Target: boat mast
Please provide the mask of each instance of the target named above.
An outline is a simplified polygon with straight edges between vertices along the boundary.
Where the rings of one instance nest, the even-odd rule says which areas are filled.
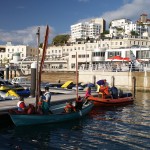
[[[38,27],[36,35],[37,35],[37,63],[36,76],[36,109],[37,107],[39,96],[39,87],[40,89],[39,80],[39,52],[40,38],[40,27]]]
[[[76,99],[78,100],[78,61],[77,56],[78,56],[76,51],[76,96],[77,98]]]

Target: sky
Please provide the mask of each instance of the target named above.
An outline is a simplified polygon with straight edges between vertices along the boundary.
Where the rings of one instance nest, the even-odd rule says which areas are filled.
[[[50,26],[49,43],[50,44],[52,40],[56,35],[63,34],[70,34],[70,26],[77,23],[82,21],[87,20],[94,18],[102,18],[106,21],[107,27],[111,21],[115,19],[119,19],[124,18],[129,19],[134,22],[139,19],[141,14],[146,13],[150,19],[150,0],[1,0],[0,17],[0,44],[5,44],[8,42],[12,42],[12,44],[23,44],[33,46],[37,46],[37,35],[36,37],[37,28],[40,27],[40,43],[43,43],[44,37],[45,35],[46,25]]]

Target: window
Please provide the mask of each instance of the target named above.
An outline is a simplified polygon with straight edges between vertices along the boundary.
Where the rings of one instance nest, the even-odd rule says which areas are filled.
[[[72,69],[75,68],[75,63],[72,63],[71,66]]]
[[[76,58],[75,55],[72,55],[72,58]]]

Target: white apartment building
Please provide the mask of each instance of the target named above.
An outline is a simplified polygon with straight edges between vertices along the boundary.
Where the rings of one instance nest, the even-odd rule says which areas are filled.
[[[125,25],[130,24],[131,24],[131,20],[127,19],[122,18],[124,19],[120,19],[112,20],[111,23],[111,27],[120,27],[124,28]]]
[[[131,35],[131,31],[134,31],[139,34],[139,36],[145,37],[149,37],[150,33],[149,27],[144,21],[143,25],[142,25],[135,23],[131,23],[133,22],[128,19],[119,19],[117,20],[113,20],[111,23],[110,30],[109,28],[110,33],[110,37],[112,37],[122,35],[122,36],[127,35]],[[147,18],[146,20],[144,16],[144,19],[142,16],[141,19],[143,21],[147,20]]]
[[[100,29],[100,33],[103,33],[106,29],[106,21],[102,18],[93,18],[95,19],[91,19],[90,22],[93,23],[100,24],[101,28]]]
[[[33,57],[35,57],[37,54],[37,48],[31,47],[32,46],[20,45],[13,45],[11,44],[13,43],[9,42],[4,46],[0,46],[0,60],[3,62],[7,61],[8,62],[13,59],[13,55],[17,55],[16,54],[20,57],[17,58],[21,60],[23,59],[30,56]]]
[[[131,30],[132,31],[136,31],[137,30],[136,25],[137,24],[133,24],[129,19],[119,19],[117,20],[113,20],[111,23],[110,30],[109,28],[110,33],[110,37],[121,35],[123,36],[124,35],[130,35]]]
[[[82,39],[84,40],[89,37],[90,38],[94,38],[94,39],[98,37],[99,36],[100,36],[101,29],[101,25],[97,23],[89,22],[84,22],[82,23],[78,23],[74,25],[71,26],[71,40],[72,42],[76,42],[76,39]]]

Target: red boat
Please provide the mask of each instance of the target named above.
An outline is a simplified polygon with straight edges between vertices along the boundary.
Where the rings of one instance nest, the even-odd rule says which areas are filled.
[[[108,98],[104,98],[106,99],[97,97],[91,96],[90,97],[89,95],[88,100],[90,100],[94,101],[94,105],[98,106],[96,105],[105,106],[111,106],[122,105],[132,103],[134,100],[132,96],[126,97],[120,97],[116,99]]]

